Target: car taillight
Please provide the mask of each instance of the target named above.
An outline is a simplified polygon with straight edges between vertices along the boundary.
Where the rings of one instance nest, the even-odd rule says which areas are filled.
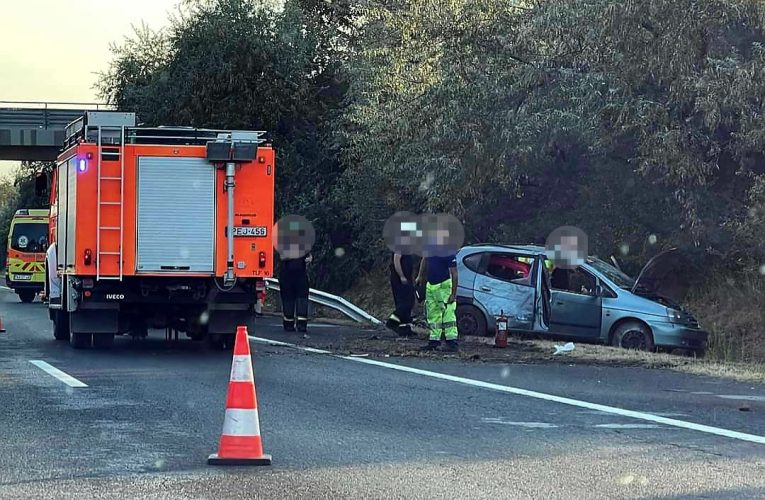
[[[259,267],[262,268],[266,267],[266,253],[262,251],[259,254]]]
[[[92,259],[92,252],[89,248],[84,251],[84,264],[88,266],[91,265]]]

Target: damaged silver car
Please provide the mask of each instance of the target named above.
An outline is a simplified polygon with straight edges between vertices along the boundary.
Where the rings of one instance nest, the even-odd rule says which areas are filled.
[[[672,272],[679,252],[672,250],[663,252],[649,261],[635,280],[613,265],[594,257],[587,258],[584,263],[575,269],[556,268],[546,256],[544,247],[534,246],[474,245],[462,248],[457,257],[459,277],[457,317],[460,335],[485,335],[495,330],[495,318],[503,313],[508,317],[510,330],[541,333],[641,350],[682,349],[703,357],[707,344],[707,334],[692,315],[671,297],[678,284],[673,281],[677,273]]]

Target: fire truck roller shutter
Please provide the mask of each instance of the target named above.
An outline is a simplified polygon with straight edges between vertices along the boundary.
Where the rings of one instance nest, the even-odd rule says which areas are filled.
[[[137,272],[214,272],[215,222],[215,168],[203,158],[155,157],[140,157],[138,164],[138,215]]]

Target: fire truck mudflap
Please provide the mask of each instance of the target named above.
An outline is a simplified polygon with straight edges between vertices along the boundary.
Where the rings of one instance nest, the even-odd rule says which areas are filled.
[[[274,150],[263,141],[263,132],[234,131],[165,127],[152,128],[136,127],[133,113],[89,112],[66,128],[67,142],[57,164],[51,197],[50,233],[57,242],[58,274],[62,280],[62,299],[50,302],[57,339],[66,338],[61,332],[67,330],[70,343],[77,348],[111,346],[115,333],[145,337],[151,328],[182,332],[194,340],[208,339],[215,348],[232,344],[237,324],[254,328],[254,309],[265,278],[273,276]]]

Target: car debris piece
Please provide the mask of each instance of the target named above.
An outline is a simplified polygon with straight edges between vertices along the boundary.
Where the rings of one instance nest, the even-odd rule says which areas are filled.
[[[553,355],[565,354],[571,352],[575,349],[575,346],[573,342],[569,342],[562,346],[558,345],[553,346],[555,347],[555,351]]]

